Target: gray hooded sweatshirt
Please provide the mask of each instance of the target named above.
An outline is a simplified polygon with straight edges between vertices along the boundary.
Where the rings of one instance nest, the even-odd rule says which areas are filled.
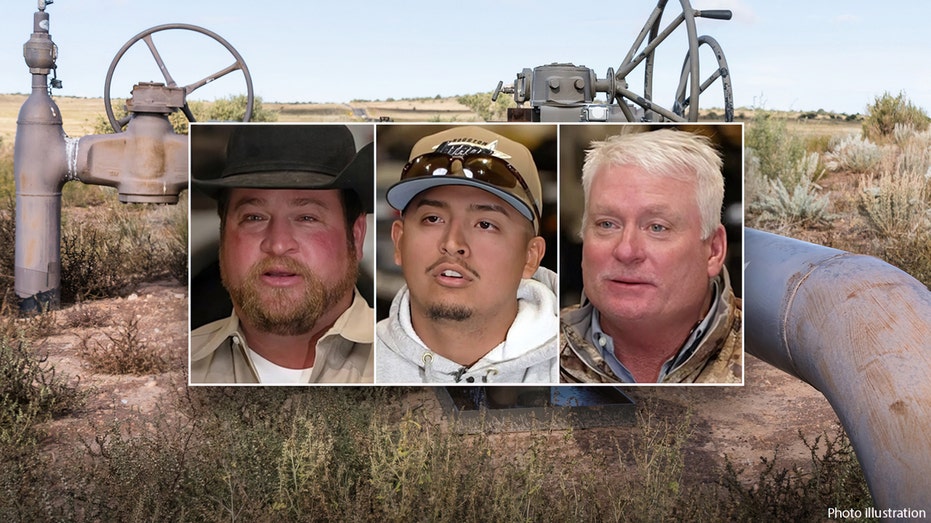
[[[431,351],[413,330],[410,313],[409,291],[406,285],[395,295],[388,317],[376,325],[376,383],[459,383],[463,384],[558,383],[558,349],[559,309],[556,295],[557,277],[553,271],[542,267],[537,270],[532,279],[522,279],[517,291],[518,313],[507,333],[505,341],[494,348],[470,367],[463,366]]]

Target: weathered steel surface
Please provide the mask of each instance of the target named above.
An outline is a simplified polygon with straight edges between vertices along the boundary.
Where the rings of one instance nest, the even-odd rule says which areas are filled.
[[[178,90],[146,84],[142,86],[140,99],[128,102],[131,109],[136,106],[126,132],[115,135],[87,136],[77,140],[67,138],[63,130],[61,113],[48,91],[48,74],[55,69],[56,48],[48,32],[50,21],[42,1],[34,19],[33,33],[24,46],[24,57],[32,75],[32,93],[21,108],[17,121],[14,155],[14,173],[16,192],[14,287],[21,311],[30,312],[57,309],[60,305],[61,190],[66,181],[78,179],[86,183],[115,186],[121,202],[177,203],[180,191],[187,188],[187,137],[175,134],[163,109],[152,100],[159,99],[160,89],[168,89],[165,97],[174,100]]]
[[[927,287],[904,272],[876,258],[853,254],[746,228],[745,237],[745,331],[747,352],[809,383],[823,393],[837,413],[854,446],[876,504],[882,508],[926,508],[931,495],[931,409],[931,294]]]

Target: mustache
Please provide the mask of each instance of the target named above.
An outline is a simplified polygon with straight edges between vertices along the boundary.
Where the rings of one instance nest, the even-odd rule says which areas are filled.
[[[475,279],[480,279],[480,277],[476,270],[463,260],[461,261],[454,260],[447,258],[441,258],[432,264],[428,267],[425,272],[429,274],[433,272],[435,268],[442,264],[452,264],[457,265],[461,267],[471,274]]]
[[[290,257],[267,257],[257,262],[250,268],[249,275],[257,277],[273,269],[278,269],[287,271],[302,276],[307,276],[312,275],[311,269],[304,264]]]

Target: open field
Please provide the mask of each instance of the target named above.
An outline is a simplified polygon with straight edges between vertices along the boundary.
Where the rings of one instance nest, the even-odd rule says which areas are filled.
[[[386,119],[396,122],[477,122],[482,120],[477,114],[454,98],[425,98],[417,99],[374,101],[354,101],[346,103],[291,103],[263,102],[264,108],[277,113],[279,122],[345,122]],[[98,121],[105,117],[102,98],[56,97],[55,100],[63,116],[64,130],[68,136],[77,137],[92,133]],[[773,113],[787,121],[791,131],[802,136],[841,135],[860,132],[861,122],[822,116],[811,119],[801,119],[805,112],[777,112]],[[22,104],[28,97],[24,94],[0,94],[0,139],[12,141],[15,133],[17,115]],[[739,108],[735,112],[739,121],[747,121],[755,115],[753,109]],[[715,109],[708,109],[704,114],[715,113]]]
[[[435,99],[388,101],[360,101],[343,104],[333,103],[263,103],[264,108],[277,113],[279,122],[345,122],[386,119],[398,122],[471,122],[480,121],[479,117],[467,107],[452,99]],[[63,117],[64,130],[68,136],[76,137],[92,134],[98,121],[105,116],[102,98],[53,97]],[[0,94],[0,139],[12,142],[15,132],[18,113],[27,96],[23,94]]]

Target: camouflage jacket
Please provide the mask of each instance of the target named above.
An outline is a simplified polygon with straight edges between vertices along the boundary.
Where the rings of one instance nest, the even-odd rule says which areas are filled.
[[[743,346],[742,341],[742,301],[734,296],[727,273],[722,271],[719,282],[723,283],[722,299],[725,306],[720,307],[707,332],[691,357],[664,378],[662,383],[684,383],[727,384],[742,383]],[[617,383],[621,382],[604,359],[600,349],[592,345],[587,339],[591,324],[593,305],[583,296],[581,304],[565,308],[561,311],[560,332],[560,381],[564,383]]]

